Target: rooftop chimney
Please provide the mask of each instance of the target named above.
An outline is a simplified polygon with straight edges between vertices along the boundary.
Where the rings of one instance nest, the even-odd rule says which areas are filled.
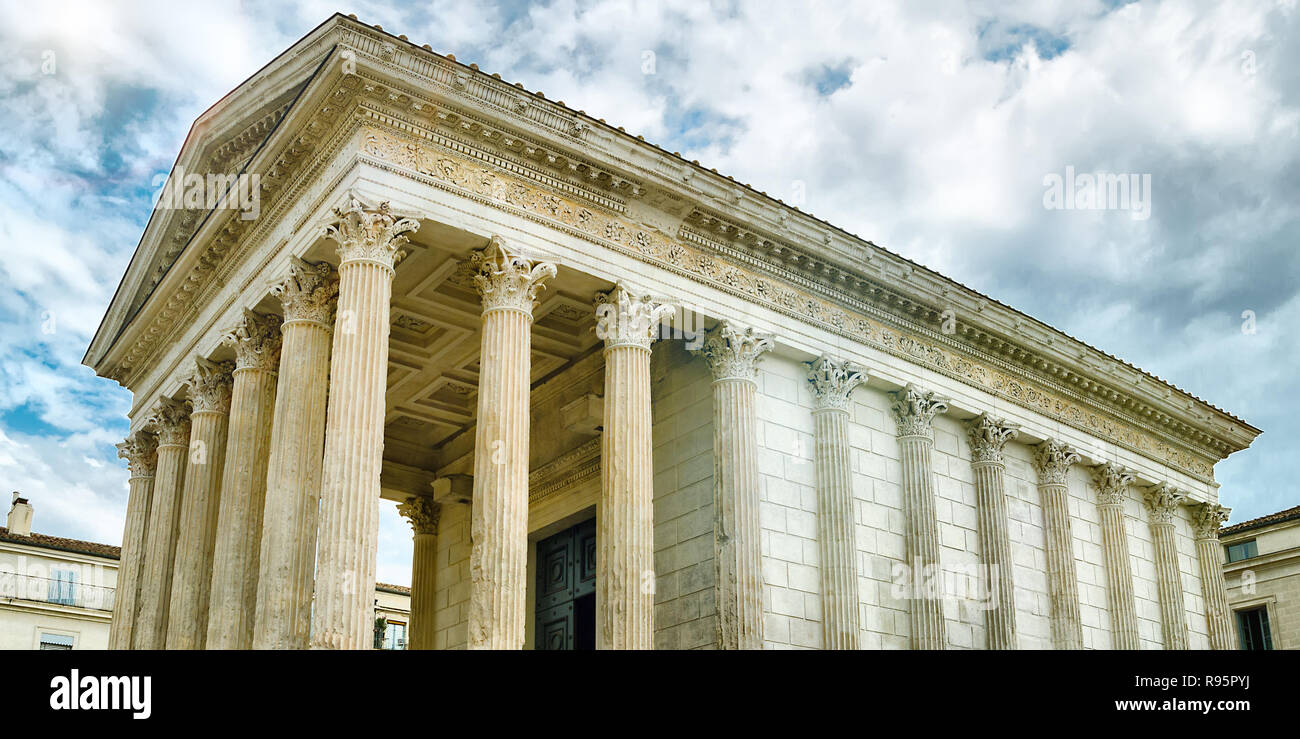
[[[33,513],[33,508],[26,499],[21,497],[20,492],[13,492],[12,506],[8,514],[7,527],[10,534],[25,536],[31,535],[31,525]]]

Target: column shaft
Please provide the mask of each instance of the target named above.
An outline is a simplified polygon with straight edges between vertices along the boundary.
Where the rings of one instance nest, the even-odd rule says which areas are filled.
[[[1228,601],[1223,573],[1224,552],[1218,538],[1220,528],[1228,519],[1231,510],[1216,504],[1200,504],[1193,507],[1193,518],[1210,647],[1215,650],[1237,650],[1238,643]]]
[[[1177,509],[1186,498],[1185,494],[1163,483],[1147,489],[1145,497],[1150,517],[1150,527],[1154,552],[1158,597],[1160,608],[1164,646],[1165,650],[1186,650],[1188,645],[1183,590],[1176,543],[1175,523]]]
[[[904,508],[906,565],[911,571],[912,589],[909,597],[912,649],[946,650],[946,629],[943,611],[943,595],[938,525],[934,502],[934,478],[932,456],[932,417],[947,411],[946,399],[909,385],[896,394],[892,409],[898,430],[902,476],[901,481]],[[932,588],[922,587],[928,582]]]
[[[236,344],[238,368],[234,371],[230,421],[213,569],[207,637],[207,649],[248,649],[252,648],[260,552],[276,391],[279,338],[278,320],[249,314],[242,325],[227,335],[227,343]]]
[[[128,505],[124,529],[109,641],[109,649],[130,649],[139,603],[140,577],[144,560],[145,536],[157,465],[156,437],[138,431],[118,446],[120,456],[128,460],[131,471]]]
[[[1123,506],[1127,487],[1135,477],[1122,467],[1108,462],[1094,468],[1094,480],[1097,490],[1101,533],[1108,588],[1108,600],[1112,623],[1112,645],[1113,649],[1136,650],[1141,648],[1129,551]]]
[[[818,527],[821,568],[824,640],[826,649],[855,650],[859,648],[859,609],[856,536],[856,522],[852,484],[852,472],[848,433],[848,411],[839,409],[814,411],[814,447],[818,501]]]
[[[256,588],[253,647],[257,649],[306,649],[309,639],[328,382],[330,367],[330,324],[337,284],[328,265],[294,261],[288,278],[271,290],[281,298],[285,311],[268,465]]]
[[[1011,556],[1004,485],[1004,464],[986,462],[973,465],[977,505],[979,539],[983,558],[989,571],[995,606],[987,611],[987,645],[989,649],[1006,650],[1017,648],[1013,561]]]
[[[428,498],[415,497],[398,506],[399,512],[409,520],[413,530],[413,549],[408,650],[433,650],[436,644],[437,532],[442,507]]]
[[[183,404],[164,398],[151,419],[151,424],[158,431],[159,441],[157,452],[158,462],[145,537],[145,557],[142,569],[137,622],[132,635],[132,646],[136,649],[161,649],[165,646],[181,494],[185,476],[190,426],[188,411]]]
[[[1069,446],[1050,439],[1038,445],[1035,455],[1035,463],[1039,477],[1038,488],[1044,515],[1044,536],[1053,641],[1057,649],[1074,650],[1082,648],[1083,643],[1077,579],[1073,551],[1073,542],[1067,481],[1067,473],[1069,466],[1080,461],[1080,455]]]

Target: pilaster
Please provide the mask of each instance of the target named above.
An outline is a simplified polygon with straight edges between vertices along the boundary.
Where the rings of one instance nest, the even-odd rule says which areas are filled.
[[[986,612],[987,648],[998,650],[1017,649],[1016,616],[1014,594],[1014,564],[1011,553],[1005,491],[1005,462],[1003,454],[1006,443],[1018,437],[1018,426],[982,413],[967,424],[967,434],[971,448],[977,509],[978,533],[982,556],[990,578],[991,595],[995,596],[995,605]]]
[[[1044,516],[1044,532],[1053,641],[1057,649],[1072,650],[1082,649],[1082,625],[1080,613],[1077,576],[1073,553],[1073,541],[1067,475],[1070,466],[1079,462],[1082,458],[1072,447],[1053,439],[1048,439],[1035,447],[1034,462],[1038,477],[1038,485]]]

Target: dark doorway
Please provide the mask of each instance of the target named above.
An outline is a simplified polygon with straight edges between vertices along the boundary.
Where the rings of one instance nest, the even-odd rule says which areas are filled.
[[[574,650],[595,649],[596,522],[591,519],[537,543],[534,645],[536,650]]]

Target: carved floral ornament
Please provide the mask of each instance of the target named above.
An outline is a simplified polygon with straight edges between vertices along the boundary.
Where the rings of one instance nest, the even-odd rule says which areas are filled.
[[[1099,505],[1122,505],[1126,495],[1127,487],[1134,482],[1135,478],[1134,474],[1122,466],[1110,462],[1106,462],[1093,468],[1093,481],[1097,491]]]
[[[501,207],[523,210],[529,215],[608,246],[799,318],[825,327],[876,348],[933,369],[1032,410],[1128,448],[1207,480],[1213,480],[1213,460],[1168,443],[1135,424],[1099,412],[1086,404],[1051,391],[1030,378],[981,363],[931,339],[906,333],[827,299],[798,290],[768,276],[729,263],[708,250],[696,248],[696,241],[670,238],[508,174],[481,163],[455,156],[422,142],[409,141],[377,128],[367,128],[363,136],[362,153],[414,172]]]
[[[948,410],[948,399],[937,395],[932,391],[924,391],[909,383],[903,389],[892,394],[894,399],[890,407],[897,425],[897,433],[898,437],[917,436],[930,438],[932,433],[932,421],[936,415],[944,413]]]
[[[119,457],[127,461],[131,477],[151,477],[155,474],[157,462],[157,452],[158,440],[155,434],[143,431],[136,431],[130,435],[122,442],[116,445]]]
[[[833,359],[826,355],[822,356],[808,365],[808,381],[812,387],[814,399],[814,412],[829,410],[847,411],[853,389],[866,380],[866,374],[849,363]]]
[[[1067,485],[1067,474],[1070,466],[1081,461],[1082,457],[1073,447],[1054,439],[1047,439],[1035,447],[1034,456],[1034,465],[1037,472],[1039,485]]]
[[[232,389],[232,374],[234,367],[233,362],[217,362],[198,356],[195,360],[195,368],[189,380],[190,396],[193,413],[229,413]]]
[[[419,222],[414,219],[395,216],[391,211],[390,203],[385,201],[373,208],[366,207],[356,196],[351,196],[347,207],[337,207],[333,209],[336,220],[326,226],[324,235],[337,243],[337,252],[342,266],[352,262],[371,262],[392,270],[394,266],[405,254],[398,249],[408,241],[407,234],[418,230]]]
[[[1143,497],[1150,515],[1150,524],[1155,525],[1173,525],[1176,519],[1177,509],[1189,498],[1186,493],[1175,488],[1167,483],[1159,483],[1144,490]]]
[[[693,350],[702,354],[708,363],[716,381],[729,380],[739,380],[756,381],[758,364],[763,353],[775,347],[773,337],[756,333],[752,327],[740,329],[724,319],[707,331],[700,347]]]
[[[968,422],[967,431],[972,453],[972,463],[989,463],[1004,464],[1003,451],[1007,442],[1015,439],[1019,432],[1019,426],[1000,418],[994,418],[985,413]]]
[[[660,323],[674,312],[674,306],[657,302],[649,295],[634,295],[622,283],[607,292],[599,293],[594,298],[597,337],[604,341],[607,349],[623,346],[631,346],[649,350],[652,343],[659,336]]]
[[[256,369],[273,371],[277,368],[281,343],[280,322],[279,317],[260,314],[244,308],[242,319],[239,324],[223,332],[221,339],[223,344],[233,347],[236,353],[236,369]]]
[[[412,497],[397,506],[399,514],[407,518],[412,528],[414,535],[436,535],[441,513],[441,506],[430,499],[423,497]]]
[[[1228,521],[1231,510],[1218,504],[1200,503],[1191,507],[1193,528],[1197,539],[1218,539],[1220,528]]]
[[[557,273],[556,265],[546,262],[535,263],[523,256],[508,249],[504,240],[498,236],[493,236],[488,246],[470,255],[470,264],[474,271],[474,285],[482,297],[483,313],[495,310],[516,310],[524,313],[531,318],[536,302],[537,293],[544,288],[545,281],[554,278]]]
[[[188,402],[162,397],[146,419],[146,427],[157,435],[159,447],[166,446],[188,447],[190,431],[190,411]]]
[[[285,322],[298,321],[316,323],[328,328],[332,322],[339,287],[337,276],[332,266],[325,262],[313,264],[296,257],[291,257],[289,275],[280,282],[271,287],[270,292],[280,300],[285,313]]]

